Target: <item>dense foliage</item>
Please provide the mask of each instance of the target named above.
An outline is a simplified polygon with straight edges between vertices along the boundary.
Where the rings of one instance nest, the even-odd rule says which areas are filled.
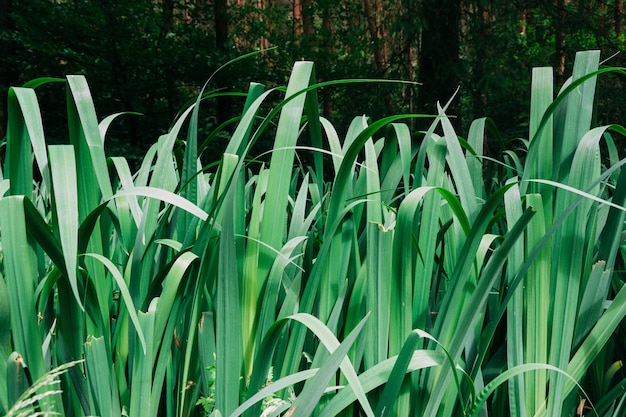
[[[42,415],[89,416],[290,415],[507,416],[624,415],[626,400],[622,361],[626,353],[623,319],[626,314],[624,277],[625,159],[619,159],[613,136],[626,134],[620,125],[596,126],[592,121],[597,81],[610,74],[625,74],[625,69],[599,66],[599,51],[578,53],[571,78],[556,96],[551,68],[533,70],[529,130],[519,152],[505,151],[498,160],[483,155],[485,137],[495,134],[487,119],[475,119],[466,135],[458,136],[442,105],[437,116],[410,114],[374,119],[358,115],[343,136],[319,112],[319,89],[311,62],[297,62],[285,90],[251,83],[240,118],[219,162],[204,167],[199,157],[204,151],[204,107],[220,93],[208,88],[175,119],[169,132],[155,140],[134,172],[125,156],[105,154],[104,144],[110,125],[120,114],[98,119],[85,77],[69,75],[65,80],[69,144],[48,144],[37,97],[40,88],[62,86],[43,78],[8,91],[8,134],[0,184],[0,357],[0,413],[10,416]],[[250,149],[265,134],[274,138],[268,164],[261,164]],[[431,123],[426,132],[412,132],[408,123],[419,118]]]
[[[321,89],[318,95],[323,114],[334,121],[339,131],[346,132],[351,120],[341,109],[346,108],[376,118],[403,112],[436,113],[435,101],[447,101],[459,85],[460,93],[448,109],[455,127],[466,130],[474,119],[489,116],[510,136],[523,136],[527,128],[529,98],[530,68],[547,65],[554,66],[558,87],[572,67],[574,52],[583,49],[600,49],[605,59],[624,49],[622,0],[489,1],[479,0],[348,0],[335,2],[327,0],[151,0],[121,1],[63,0],[0,0],[0,94],[4,97],[9,86],[20,85],[38,76],[63,77],[68,74],[83,74],[90,80],[96,108],[105,115],[129,110],[144,114],[114,123],[107,145],[140,147],[142,153],[158,135],[165,133],[180,107],[195,96],[210,73],[229,59],[261,48],[276,48],[216,76],[211,87],[244,92],[249,81],[281,86],[288,77],[294,61],[304,59],[316,62],[316,77],[321,81],[355,77],[409,80],[423,82],[425,86],[376,84],[342,89]],[[598,87],[602,93],[597,116],[602,123],[624,119],[624,85],[620,78],[607,77]],[[58,89],[41,87],[43,117],[52,139],[63,141],[67,136]],[[236,115],[241,103],[229,97],[210,102],[204,125],[215,126]],[[0,129],[6,125],[5,102],[0,104]],[[620,66],[626,58],[618,54],[609,64]],[[415,121],[415,126],[425,129],[429,126]],[[219,151],[210,156],[219,159]]]

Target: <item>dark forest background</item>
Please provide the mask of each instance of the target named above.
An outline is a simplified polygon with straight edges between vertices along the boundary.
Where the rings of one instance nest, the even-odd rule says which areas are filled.
[[[18,86],[36,77],[63,77],[68,74],[85,74],[91,86],[97,110],[102,117],[121,111],[139,112],[143,116],[126,116],[115,122],[111,142],[118,152],[136,153],[155,141],[167,128],[186,101],[193,98],[215,69],[229,60],[252,51],[277,47],[232,65],[212,79],[210,88],[231,92],[245,92],[251,80],[273,86],[285,84],[294,60],[315,60],[318,81],[346,78],[379,78],[419,81],[423,85],[377,84],[327,88],[319,91],[323,114],[342,130],[350,122],[341,118],[365,113],[374,118],[402,112],[434,112],[437,99],[445,103],[460,85],[460,89],[449,111],[462,133],[473,119],[489,115],[504,135],[511,137],[526,135],[531,69],[536,66],[554,66],[557,83],[562,84],[578,49],[601,49],[608,66],[624,66],[625,57],[624,13],[622,1],[557,0],[549,1],[418,0],[158,0],[0,0],[0,138],[6,134],[6,94],[9,86]],[[52,83],[38,87],[45,127],[52,140],[65,141],[65,92],[62,84]],[[603,79],[599,85],[598,123],[623,122],[626,103],[623,79]],[[244,100],[233,96],[211,100],[205,105],[207,130],[237,115]]]

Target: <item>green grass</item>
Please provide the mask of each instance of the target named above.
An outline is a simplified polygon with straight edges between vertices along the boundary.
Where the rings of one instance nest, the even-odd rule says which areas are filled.
[[[168,133],[155,140],[135,173],[123,156],[104,154],[107,129],[121,113],[98,120],[86,80],[78,75],[66,78],[69,137],[66,145],[47,145],[36,93],[37,86],[59,80],[43,79],[9,91],[9,121],[0,187],[1,278],[0,291],[0,415],[121,416],[259,415],[538,416],[576,415],[577,408],[587,405],[586,415],[621,416],[626,408],[626,383],[621,362],[626,352],[622,323],[626,312],[623,246],[626,176],[616,142],[626,135],[621,125],[592,126],[596,84],[608,72],[624,75],[625,69],[600,67],[598,51],[578,53],[573,76],[555,97],[551,68],[533,70],[529,133],[518,152],[508,149],[496,156],[483,156],[483,141],[495,133],[487,118],[474,121],[466,137],[455,131],[442,105],[437,115],[399,115],[377,120],[357,116],[344,136],[319,114],[316,89],[354,80],[316,84],[313,62],[297,62],[286,88],[269,89],[252,82],[235,130],[219,162],[203,167],[199,158],[208,142],[199,136],[202,104],[219,93],[207,90],[181,112]],[[255,143],[272,135],[274,144],[264,165],[251,152]],[[409,120],[422,117],[432,123],[427,132],[410,132]]]

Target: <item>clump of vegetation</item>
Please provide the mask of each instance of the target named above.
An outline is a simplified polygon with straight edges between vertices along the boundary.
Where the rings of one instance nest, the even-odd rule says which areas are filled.
[[[613,139],[626,134],[620,125],[592,126],[596,79],[607,73],[624,74],[623,68],[599,68],[599,51],[579,52],[572,76],[555,98],[551,68],[534,69],[528,138],[519,153],[504,149],[499,160],[483,156],[485,137],[497,134],[486,118],[473,121],[466,137],[458,137],[442,105],[435,116],[407,114],[375,120],[356,116],[344,137],[319,113],[313,63],[297,62],[286,89],[266,89],[251,83],[242,114],[218,164],[203,167],[199,156],[208,142],[199,134],[202,105],[218,92],[203,92],[147,152],[135,173],[124,156],[105,156],[104,141],[116,114],[98,121],[85,77],[66,77],[69,144],[47,145],[35,90],[47,79],[9,90],[9,121],[0,197],[1,266],[0,291],[0,353],[10,361],[0,361],[0,411],[40,414],[119,416],[261,415],[480,416],[623,415],[626,399],[621,364],[625,351],[622,322],[626,311],[623,246],[626,176]],[[258,139],[271,131],[275,140],[266,165],[249,152]],[[407,122],[415,117],[432,122],[427,132],[411,132]],[[284,94],[278,105],[268,108],[264,104]]]

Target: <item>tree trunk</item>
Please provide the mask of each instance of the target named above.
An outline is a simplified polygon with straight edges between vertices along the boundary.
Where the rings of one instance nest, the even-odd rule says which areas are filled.
[[[301,38],[303,32],[302,11],[303,13],[302,6],[302,0],[293,0],[293,26],[294,36],[297,41]]]
[[[333,25],[330,10],[331,5],[329,1],[321,1],[320,3],[322,10],[322,27],[323,29],[322,34],[323,36],[322,45],[325,51],[328,51],[327,55],[335,58],[335,46],[333,36]],[[322,89],[321,93],[323,104],[323,114],[327,119],[332,119],[333,113],[332,89]],[[310,2],[312,0],[306,0]]]
[[[615,34],[616,36],[620,36],[622,32],[622,25],[623,5],[623,1],[621,0],[616,0],[614,6],[614,22],[615,20],[614,26]]]
[[[163,72],[167,95],[168,117],[173,118],[178,110],[178,104],[176,98],[176,87],[177,69],[172,66],[165,64]],[[175,22],[174,9],[175,11],[175,5],[173,0],[163,0],[162,7],[162,38],[166,38],[168,34],[174,30]]]
[[[375,67],[381,75],[387,70],[388,41],[386,35],[386,31],[384,27],[384,23],[382,4],[382,0],[363,0],[363,4],[367,20],[369,34],[373,50]]]
[[[228,13],[227,2],[229,0],[215,0],[214,3],[215,34],[216,36],[216,48],[223,51],[225,50],[228,38],[228,24],[227,11]]]
[[[461,0],[424,0],[422,4],[422,15],[426,20],[423,32],[419,60],[419,81],[423,84],[418,92],[418,106],[420,110],[430,113],[436,112],[436,102],[439,101],[443,104],[449,100],[459,85],[461,79],[460,74],[461,68],[459,55],[460,51],[459,35],[460,31]],[[453,106],[448,112],[453,111]],[[457,118],[455,123],[459,124]]]
[[[18,81],[19,76],[16,64],[5,61],[0,64],[0,97],[2,98],[0,101],[0,139],[6,135],[7,111],[6,105],[8,88],[15,85]],[[11,14],[13,10],[13,2],[10,0],[0,0],[0,27],[0,32],[13,30],[14,23]],[[6,59],[15,56],[15,46],[13,42],[9,40],[0,38],[0,57]]]
[[[227,52],[228,36],[228,0],[214,0],[214,11],[216,48],[223,52]],[[217,96],[217,117],[218,125],[230,119],[231,115],[231,110],[232,104],[229,96]],[[223,83],[226,77],[221,76],[224,74],[218,74],[217,81]],[[223,88],[228,86],[219,86]]]
[[[565,65],[566,53],[565,48],[566,44],[565,27],[565,20],[567,16],[566,5],[568,0],[557,0],[558,21],[556,25],[555,41],[556,45],[556,68],[555,72],[557,85],[562,85],[565,79]]]

